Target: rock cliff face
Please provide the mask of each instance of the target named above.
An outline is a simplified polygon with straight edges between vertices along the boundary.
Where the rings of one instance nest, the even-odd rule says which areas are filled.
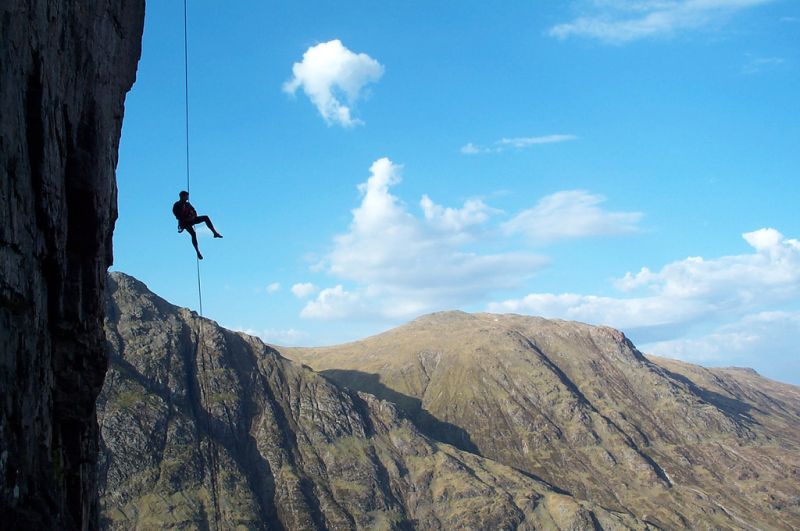
[[[109,279],[107,331],[111,366],[97,406],[102,438],[101,482],[104,526],[111,529],[505,529],[649,529],[648,525],[626,513],[610,511],[592,503],[579,500],[515,469],[427,438],[390,403],[362,393],[344,391],[306,367],[287,360],[255,338],[226,330],[188,310],[175,307],[154,295],[134,279],[115,272]]]
[[[107,367],[103,334],[103,292],[107,268],[112,259],[111,239],[116,213],[115,170],[125,94],[134,82],[141,41],[144,0],[71,1],[65,0],[0,0],[0,285],[0,509],[3,526],[12,529],[64,529],[97,527],[96,473],[97,431],[94,404]]]
[[[403,410],[427,435],[535,475],[577,497],[635,515],[662,528],[727,529],[800,529],[800,390],[741,370],[711,370],[669,360],[648,360],[619,332],[609,328],[520,316],[447,312],[422,317],[409,324],[356,343],[317,349],[279,349],[283,355],[306,364],[344,386],[390,400]]]

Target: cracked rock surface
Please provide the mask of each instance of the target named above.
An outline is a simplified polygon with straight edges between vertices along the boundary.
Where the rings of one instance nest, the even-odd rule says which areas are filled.
[[[103,333],[103,293],[107,269],[112,259],[111,238],[116,215],[115,167],[126,92],[133,84],[140,51],[144,9],[144,0],[108,0],[101,2],[69,0],[0,0],[0,390],[0,525],[9,529],[93,529],[99,524],[96,482],[97,428],[94,405],[107,367]]]

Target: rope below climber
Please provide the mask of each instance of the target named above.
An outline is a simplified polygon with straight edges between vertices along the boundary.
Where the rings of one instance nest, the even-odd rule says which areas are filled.
[[[197,224],[204,223],[212,232],[215,238],[222,238],[223,236],[217,232],[208,216],[198,216],[196,211],[192,205],[188,202],[189,194],[187,191],[181,191],[179,195],[179,201],[175,202],[173,206],[173,213],[178,221],[178,233],[183,232],[185,229],[191,236],[193,245],[197,253],[197,258],[202,261],[203,257],[199,250],[196,234],[193,226]]]

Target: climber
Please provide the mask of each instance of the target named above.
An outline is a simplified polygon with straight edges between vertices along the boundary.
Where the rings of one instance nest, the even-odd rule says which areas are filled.
[[[197,258],[202,260],[203,257],[199,250],[196,234],[193,226],[200,223],[205,223],[207,227],[211,230],[215,238],[222,238],[223,236],[217,232],[208,216],[198,216],[196,211],[188,200],[189,194],[186,190],[179,193],[179,201],[175,202],[173,206],[173,213],[178,221],[178,232],[185,230],[191,235],[193,245],[197,253]]]

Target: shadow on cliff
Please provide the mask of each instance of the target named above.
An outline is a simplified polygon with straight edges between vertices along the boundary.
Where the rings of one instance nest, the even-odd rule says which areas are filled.
[[[286,529],[277,514],[274,477],[268,462],[258,452],[256,441],[249,428],[258,412],[258,406],[248,398],[256,393],[252,390],[259,385],[251,377],[257,373],[255,369],[256,362],[239,336],[232,333],[223,333],[228,343],[226,358],[231,370],[244,390],[239,399],[236,410],[230,410],[226,404],[204,395],[210,394],[207,387],[201,390],[201,379],[209,377],[202,374],[198,365],[204,363],[194,331],[185,325],[181,331],[179,354],[182,358],[183,384],[186,396],[177,395],[165,382],[157,381],[145,374],[128,360],[112,352],[109,356],[110,365],[121,377],[137,383],[146,393],[157,396],[169,407],[189,420],[197,431],[196,448],[197,455],[205,464],[205,471],[213,476],[211,496],[216,496],[219,464],[218,445],[225,449],[227,456],[234,461],[248,483],[258,505],[259,517],[265,524],[264,529]],[[218,418],[203,404],[210,399],[224,412],[224,419]],[[220,515],[206,515],[206,525],[215,519],[218,526]],[[211,444],[207,449],[201,449],[201,443],[204,438]]]
[[[734,422],[747,424],[751,425],[759,423],[751,416],[750,411],[754,408],[750,404],[701,387],[685,376],[662,367],[660,367],[669,377],[685,384],[696,395],[706,402],[714,406]]]
[[[334,383],[348,388],[352,390],[371,394],[379,398],[393,403],[407,416],[411,419],[421,432],[430,438],[453,446],[461,450],[477,455],[481,455],[479,449],[473,442],[468,432],[459,426],[439,420],[422,407],[422,403],[420,399],[400,393],[386,386],[380,382],[378,374],[368,373],[354,370],[330,369],[319,373]]]

